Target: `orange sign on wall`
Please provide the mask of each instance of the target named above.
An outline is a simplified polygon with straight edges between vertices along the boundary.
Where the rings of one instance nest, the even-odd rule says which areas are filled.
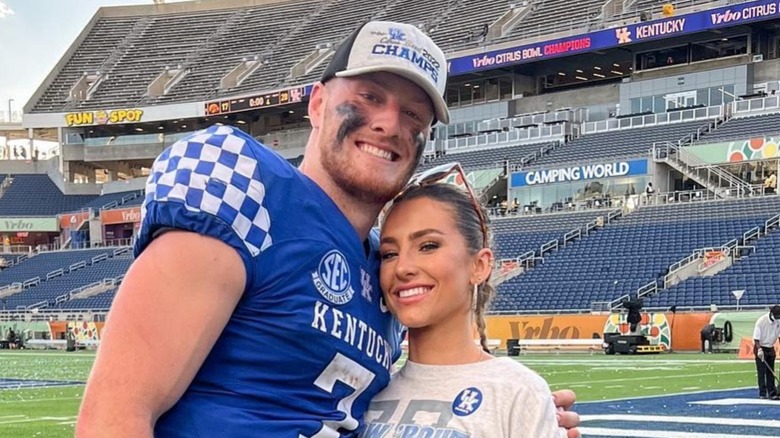
[[[141,221],[141,207],[132,207],[130,208],[106,210],[101,212],[101,220],[104,225],[127,223],[135,223]]]
[[[595,332],[601,337],[607,315],[570,315],[532,316],[516,315],[514,316],[494,316],[488,317],[486,322],[487,326],[488,338],[501,339],[503,347],[507,339],[576,339],[591,338]]]
[[[68,327],[74,330],[74,333],[78,341],[91,340],[99,340],[104,326],[104,322],[78,322],[56,321],[50,321],[49,326],[51,339],[64,339]]]
[[[754,340],[748,337],[743,337],[740,341],[738,356],[739,359],[755,359],[754,350]],[[780,355],[780,342],[776,342],[774,346],[775,347],[776,355]]]
[[[84,221],[89,219],[89,212],[84,211],[84,212],[61,214],[59,218],[59,222],[60,228],[64,230],[76,227]]]
[[[503,349],[507,339],[589,339],[596,335],[602,338],[605,329],[609,324],[612,315],[583,315],[579,315],[489,316],[486,321],[488,338],[501,339]],[[687,313],[683,314],[659,313],[652,318],[653,324],[661,327],[664,323],[668,325],[668,332],[671,332],[671,348],[677,351],[690,350],[695,351],[700,349],[700,331],[709,321],[712,313]],[[643,321],[649,320],[643,315]]]

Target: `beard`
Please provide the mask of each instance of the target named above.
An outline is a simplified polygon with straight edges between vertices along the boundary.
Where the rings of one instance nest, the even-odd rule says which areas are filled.
[[[415,159],[403,175],[399,175],[394,181],[389,182],[382,179],[371,177],[366,170],[357,168],[355,164],[350,160],[351,156],[346,149],[351,146],[345,144],[346,138],[367,125],[366,119],[355,105],[344,103],[336,107],[336,113],[341,117],[341,122],[334,138],[321,150],[323,167],[337,186],[351,197],[363,203],[372,204],[384,204],[393,199],[406,185],[417,166],[425,145],[425,139],[423,133],[417,133],[413,142],[417,149]]]

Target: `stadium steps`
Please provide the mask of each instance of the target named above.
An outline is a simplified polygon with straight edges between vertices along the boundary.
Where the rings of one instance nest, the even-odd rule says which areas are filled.
[[[516,220],[511,224],[508,218],[503,225],[501,219],[497,220],[494,226],[497,242],[495,246],[496,254],[503,257],[498,260],[498,266],[494,269],[493,284],[497,286],[531,270],[540,263],[544,263],[545,257],[560,249],[577,241],[585,239],[593,233],[622,217],[623,212],[619,210],[593,210],[585,212],[543,215],[532,217],[525,220]],[[555,217],[567,219],[555,225]],[[520,251],[517,256],[509,256],[509,251]],[[512,230],[523,230],[523,233],[512,233]],[[543,229],[550,227],[549,232]],[[550,221],[549,225],[543,224]]]
[[[54,304],[56,297],[68,292],[79,285],[88,284],[95,281],[90,274],[97,273],[104,277],[103,269],[96,266],[109,259],[112,266],[121,260],[121,255],[128,249],[110,249],[76,250],[49,252],[43,252],[32,258],[30,262],[10,268],[0,272],[0,284],[7,286],[18,283],[25,285],[20,289],[6,289],[2,295],[3,307],[10,309],[19,308],[27,308],[31,306],[44,307]],[[125,268],[130,264],[118,263]],[[76,279],[86,281],[79,283]],[[39,306],[44,300],[46,304]]]
[[[579,240],[545,258],[544,264],[500,285],[492,312],[529,312],[591,310],[594,303],[610,303],[627,294],[634,294],[645,285],[662,280],[671,265],[689,255],[696,249],[721,245],[766,222],[767,218],[777,215],[780,210],[780,197],[769,196],[759,198],[698,202],[645,207],[625,216],[614,224],[586,239]],[[780,272],[776,276],[780,286]]]
[[[751,193],[752,186],[719,166],[710,166],[685,150],[685,148],[670,142],[663,144],[656,144],[657,149],[653,159],[657,162],[665,163],[702,186],[719,198],[726,198],[736,195]],[[658,150],[664,151],[659,155]]]
[[[0,176],[0,198],[2,198],[10,187],[13,182],[13,176],[9,174],[9,175],[5,176],[5,175]]]
[[[741,306],[761,306],[775,304],[780,301],[780,272],[777,267],[777,254],[780,254],[780,208],[778,215],[766,221],[756,236],[748,242],[740,242],[747,249],[753,249],[752,253],[736,258],[731,266],[713,276],[705,277],[691,277],[673,286],[663,289],[645,301],[645,308],[667,308],[673,305],[680,307],[709,308],[713,304],[721,307],[734,306],[736,302],[732,291],[744,289],[745,293],[740,300]]]

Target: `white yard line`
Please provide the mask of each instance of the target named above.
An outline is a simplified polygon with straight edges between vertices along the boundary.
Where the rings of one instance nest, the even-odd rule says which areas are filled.
[[[691,374],[675,375],[644,376],[640,377],[643,381],[650,380],[658,380],[656,379],[668,380],[678,378],[703,377],[709,377],[713,376],[713,373],[708,373]],[[626,382],[628,381],[633,382],[637,382],[637,377],[631,377],[627,378],[598,380],[587,381],[588,384],[605,383]],[[747,370],[743,371],[737,371],[719,372],[718,375],[731,374],[744,374],[755,375],[755,370]],[[568,385],[572,382],[560,382],[549,385],[559,387]]]
[[[755,390],[755,386],[749,386],[747,387],[743,387],[719,389],[714,389],[699,391],[683,392],[679,392],[640,396],[624,397],[612,399],[595,400],[587,401],[577,401],[577,404],[585,404],[611,402],[631,401],[655,398],[687,395],[704,394],[716,392],[731,391],[750,389]]]
[[[43,402],[54,401],[75,400],[79,400],[83,397],[63,397],[61,398],[49,398],[27,399],[0,400],[0,404],[10,404]],[[1,420],[4,417],[0,417]]]
[[[680,431],[642,431],[622,429],[594,428],[586,427],[577,427],[584,438],[591,436],[604,436],[626,438],[713,438],[714,434],[708,433],[684,432]],[[717,438],[766,438],[766,435],[750,435],[718,434]]]
[[[780,408],[780,403],[774,400],[753,398],[723,398],[725,399],[707,400],[689,402],[689,404],[721,406],[746,405],[747,404],[752,405],[765,405]]]
[[[735,426],[762,427],[769,428],[780,428],[780,420],[768,420],[741,418],[705,417],[672,416],[658,415],[642,415],[620,414],[605,414],[601,415],[580,415],[581,422],[596,421],[612,421],[619,422],[624,421],[643,422],[666,423],[693,424]]]
[[[74,421],[76,417],[74,416],[68,416],[66,417],[39,417],[22,419],[16,420],[4,421],[0,421],[0,425],[23,423],[45,422],[58,421],[56,422],[65,421]]]

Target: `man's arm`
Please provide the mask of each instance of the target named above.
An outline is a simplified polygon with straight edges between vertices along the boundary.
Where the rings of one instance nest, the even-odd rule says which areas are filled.
[[[152,437],[154,425],[159,416],[176,403],[192,380],[227,323],[245,288],[246,274],[241,258],[235,249],[216,239],[189,232],[169,231],[152,241],[131,266],[113,303],[101,340],[101,344],[87,384],[76,427],[76,436],[81,438],[98,437]]]
[[[760,326],[758,322],[755,323],[753,337],[754,341],[753,352],[755,357],[759,357],[759,352],[760,350],[763,355],[763,352],[760,347],[759,341],[761,337],[761,331]]]

